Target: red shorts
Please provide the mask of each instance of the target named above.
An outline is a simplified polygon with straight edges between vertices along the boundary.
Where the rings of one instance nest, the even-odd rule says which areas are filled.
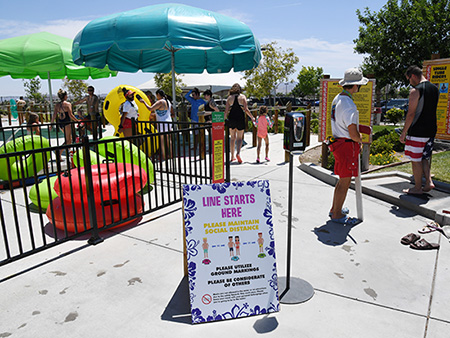
[[[342,139],[337,141],[333,144],[333,153],[335,160],[334,170],[335,174],[342,178],[347,177],[354,177],[358,176],[358,171],[359,167],[358,162],[358,156],[360,152],[360,145],[355,142],[346,142]]]
[[[131,119],[125,118],[125,119],[122,125],[123,126],[123,130],[124,129],[132,128],[132,123]]]

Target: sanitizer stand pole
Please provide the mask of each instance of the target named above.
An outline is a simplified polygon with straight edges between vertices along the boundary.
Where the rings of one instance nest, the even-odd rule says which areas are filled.
[[[293,191],[293,155],[291,151],[289,154],[289,178],[288,201],[288,224],[287,247],[287,258],[286,277],[278,277],[278,290],[284,290],[280,296],[280,303],[285,304],[297,304],[302,303],[310,299],[314,294],[314,289],[309,283],[299,278],[291,277],[291,252],[292,230],[292,213]]]

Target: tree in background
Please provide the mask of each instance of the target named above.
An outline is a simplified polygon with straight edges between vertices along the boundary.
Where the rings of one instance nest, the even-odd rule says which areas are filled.
[[[63,79],[63,85],[61,86],[67,90],[68,94],[68,95],[73,101],[77,101],[84,97],[86,95],[87,91],[88,84],[84,83],[86,82],[82,80],[69,80],[67,77]]]
[[[293,93],[295,97],[311,96],[315,99],[318,94],[320,90],[320,80],[323,76],[323,69],[320,67],[315,68],[310,66],[307,67],[303,66],[297,78],[298,79],[298,83],[294,89],[293,88]]]
[[[407,98],[409,97],[410,89],[407,87],[401,87],[398,92],[398,93],[401,98]]]
[[[172,72],[171,72],[167,74],[161,73],[156,73],[154,77],[155,83],[158,88],[163,90],[166,94],[172,97],[173,93],[172,92]],[[175,89],[177,97],[177,102],[180,102],[182,91],[181,87],[185,86],[178,74],[176,74],[175,77]]]
[[[45,98],[43,94],[41,92],[40,94],[41,82],[40,80],[37,76],[36,78],[28,80],[23,80],[24,88],[26,95],[28,99],[33,101],[36,103],[43,102]]]
[[[396,86],[405,84],[406,80],[404,74],[408,66],[415,65],[421,66],[423,61],[430,59],[433,53],[440,53],[441,58],[450,57],[450,0],[393,0],[389,0],[378,12],[372,12],[367,8],[362,12],[358,9],[356,13],[361,24],[359,31],[359,37],[353,41],[356,43],[355,52],[369,55],[364,58],[364,70],[374,74],[377,81],[377,86],[382,88],[389,84]]]
[[[295,54],[289,47],[286,51],[276,46],[277,42],[272,42],[262,46],[261,50],[262,50],[263,57],[258,67],[244,72],[244,77],[247,81],[246,88],[246,94],[249,96],[253,96],[258,98],[269,97],[278,84],[288,81],[288,77],[295,72],[294,66],[299,62],[299,58]]]

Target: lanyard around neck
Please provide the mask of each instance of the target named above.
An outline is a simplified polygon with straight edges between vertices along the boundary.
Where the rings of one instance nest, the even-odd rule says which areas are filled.
[[[343,94],[348,95],[353,101],[353,97],[352,94],[347,91],[348,90],[343,89],[342,93],[340,94]]]

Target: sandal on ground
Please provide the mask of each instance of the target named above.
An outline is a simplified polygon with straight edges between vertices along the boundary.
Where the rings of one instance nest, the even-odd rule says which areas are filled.
[[[350,225],[355,225],[359,223],[359,219],[351,217],[350,217],[347,215],[345,215],[345,216],[341,218],[335,219],[332,218],[331,221],[341,224]]]
[[[265,157],[265,160],[269,162],[270,161],[269,157]]]
[[[260,163],[260,159],[258,157],[256,160],[256,163]]]
[[[240,156],[241,155],[236,155],[236,158],[239,164],[241,164],[243,162]]]
[[[417,250],[426,250],[439,249],[440,245],[437,243],[430,243],[428,242],[424,239],[420,239],[415,242],[410,244],[410,248]]]
[[[442,232],[442,229],[438,223],[434,221],[430,221],[421,229],[417,231],[422,234],[430,233],[436,231]]]
[[[343,207],[341,211],[342,214],[344,215],[348,215],[350,211],[348,207]],[[331,210],[329,213],[329,217],[332,218],[332,213]]]
[[[444,225],[442,228],[442,233],[446,238],[450,239],[450,225]]]
[[[408,234],[401,238],[401,244],[405,245],[409,245],[419,240],[420,238],[420,236],[413,233]]]

